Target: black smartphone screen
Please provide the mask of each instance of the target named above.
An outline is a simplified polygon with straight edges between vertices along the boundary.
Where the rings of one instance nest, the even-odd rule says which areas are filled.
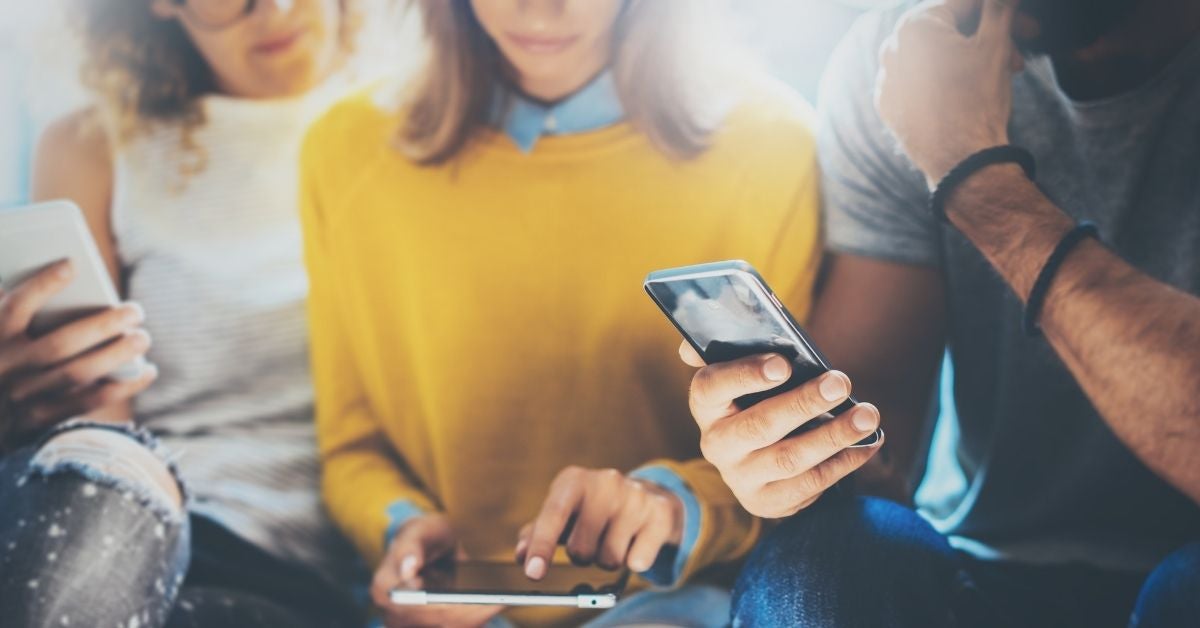
[[[744,396],[734,401],[738,407],[744,409],[813,379],[831,369],[826,361],[752,267],[743,262],[721,262],[655,272],[647,278],[645,286],[648,293],[705,361],[710,364],[730,361],[744,357],[767,353],[778,353],[790,360],[793,372],[788,381],[771,390]],[[828,414],[837,415],[853,407],[855,400],[849,399]],[[810,421],[795,433],[816,427],[820,421]]]

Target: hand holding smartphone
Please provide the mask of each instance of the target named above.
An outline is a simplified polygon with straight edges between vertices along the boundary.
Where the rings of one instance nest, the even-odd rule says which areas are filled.
[[[742,411],[764,400],[795,388],[833,369],[827,360],[753,267],[744,261],[735,260],[668,269],[650,273],[645,280],[644,289],[707,364],[715,364],[761,354],[780,354],[791,363],[792,371],[787,381],[770,390],[746,395],[734,401]],[[805,423],[788,435],[793,436],[814,429],[822,423],[853,408],[858,402],[851,397],[822,417]],[[883,437],[881,429],[852,447],[872,447]]]
[[[156,369],[143,359],[151,341],[142,327],[144,314],[136,304],[122,304],[79,209],[69,202],[56,202],[0,211],[0,448],[13,446],[60,421],[94,412],[135,396],[155,381]]]

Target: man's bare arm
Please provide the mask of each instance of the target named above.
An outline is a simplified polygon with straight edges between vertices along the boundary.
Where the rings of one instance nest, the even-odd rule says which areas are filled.
[[[1039,319],[1045,336],[1114,433],[1151,469],[1200,504],[1200,339],[1200,298],[1181,292],[1142,273],[1100,243],[1089,239],[1077,246],[1062,263],[1051,284]],[[948,218],[973,242],[1022,299],[1027,299],[1037,276],[1054,247],[1074,223],[1033,185],[1016,166],[994,166],[977,173],[952,195],[947,206]]]

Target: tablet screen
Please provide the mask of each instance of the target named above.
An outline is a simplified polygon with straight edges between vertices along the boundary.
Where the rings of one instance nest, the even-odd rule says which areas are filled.
[[[513,563],[468,561],[434,566],[422,572],[422,582],[406,588],[421,589],[431,593],[506,593],[554,595],[620,594],[628,577],[628,571],[613,572],[593,567],[581,567],[570,565],[552,565],[543,580],[535,581],[525,576],[522,566]]]

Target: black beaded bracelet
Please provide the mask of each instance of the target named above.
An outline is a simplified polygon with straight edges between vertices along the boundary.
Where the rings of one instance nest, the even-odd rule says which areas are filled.
[[[949,223],[945,211],[945,203],[950,193],[969,177],[987,166],[1004,163],[1015,163],[1021,166],[1029,180],[1036,179],[1036,165],[1033,155],[1026,149],[1011,145],[1001,145],[984,149],[967,157],[948,172],[937,185],[930,198],[929,209],[942,222]]]
[[[1054,249],[1039,273],[1029,295],[1024,312],[1022,325],[1024,333],[1031,337],[1038,337],[1042,332],[1038,321],[1045,298],[1051,283],[1059,268],[1071,250],[1087,237],[1099,238],[1098,230],[1094,222],[1082,221],[1064,235]]]

